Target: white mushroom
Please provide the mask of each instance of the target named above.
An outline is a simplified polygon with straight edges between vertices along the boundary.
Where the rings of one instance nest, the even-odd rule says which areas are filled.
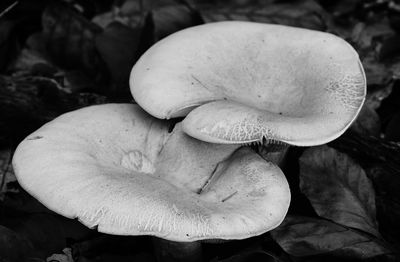
[[[151,117],[136,105],[120,104],[109,104],[85,108],[65,114],[48,123],[22,141],[14,155],[13,164],[19,183],[31,194],[51,210],[69,218],[76,218],[90,228],[96,227],[98,231],[111,234],[126,235],[150,235],[174,241],[185,242],[208,239],[242,239],[261,234],[274,228],[280,224],[287,212],[290,200],[290,191],[284,175],[278,167],[264,160],[248,148],[241,148],[237,145],[227,145],[211,144],[194,139],[182,132],[180,123],[175,127],[172,133],[168,133],[169,123]]]
[[[344,40],[331,34],[286,26],[233,21],[206,24],[183,30],[163,39],[148,50],[133,67],[130,80],[131,91],[136,101],[141,107],[154,116],[163,119],[187,115],[183,122],[183,131],[200,140],[216,143],[247,143],[263,140],[278,140],[292,145],[305,146],[327,143],[341,135],[349,126],[358,114],[365,98],[366,90],[366,82],[364,72],[356,51]]]

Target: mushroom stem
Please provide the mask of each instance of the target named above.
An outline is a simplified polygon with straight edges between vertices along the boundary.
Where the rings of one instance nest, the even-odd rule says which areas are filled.
[[[289,144],[281,144],[277,145],[273,144],[269,144],[267,145],[262,145],[258,147],[258,152],[260,156],[266,160],[271,162],[279,166],[279,167],[283,167],[285,164],[286,156],[289,148]]]
[[[180,262],[184,262],[188,261],[195,262],[202,262],[202,248],[200,242],[176,242],[154,237],[153,239],[153,243],[157,261],[162,262],[174,262],[172,261]]]

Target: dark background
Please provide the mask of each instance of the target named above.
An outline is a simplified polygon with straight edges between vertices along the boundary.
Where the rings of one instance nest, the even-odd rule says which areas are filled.
[[[11,167],[11,161],[14,149],[24,137],[62,113],[90,105],[112,102],[133,102],[128,85],[129,73],[136,60],[153,44],[168,35],[186,27],[223,20],[239,20],[289,25],[333,33],[345,39],[358,51],[367,76],[368,92],[366,102],[357,120],[343,136],[325,146],[310,148],[290,148],[287,163],[283,168],[291,186],[292,201],[289,213],[282,225],[270,233],[245,240],[216,244],[203,243],[204,259],[208,261],[242,262],[247,261],[398,261],[400,248],[400,49],[400,4],[395,1],[377,0],[321,1],[191,0],[140,0],[13,1],[1,0],[0,8],[0,262],[43,261],[53,254],[60,254],[54,261],[155,261],[153,246],[149,237],[126,237],[106,235],[86,228],[78,222],[61,217],[44,207],[24,191],[17,183]],[[261,153],[262,149],[254,148]]]

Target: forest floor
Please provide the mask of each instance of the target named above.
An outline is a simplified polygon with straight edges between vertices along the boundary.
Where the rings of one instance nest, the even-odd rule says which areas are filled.
[[[287,161],[291,164],[283,169],[292,190],[292,202],[284,222],[273,231],[253,238],[217,244],[203,243],[204,261],[242,262],[249,261],[400,261],[400,29],[400,4],[389,0],[308,1],[206,0],[117,0],[113,1],[77,0],[54,1],[46,0],[0,1],[0,262],[38,261],[87,262],[112,261],[155,261],[152,243],[149,237],[113,236],[88,229],[75,220],[69,220],[47,209],[21,188],[16,180],[11,163],[15,148],[24,138],[45,123],[66,112],[91,105],[115,102],[134,103],[130,94],[128,81],[131,68],[144,51],[159,40],[181,29],[205,23],[228,20],[237,20],[288,25],[333,33],[347,40],[358,52],[366,74],[368,91],[366,101],[357,119],[344,135],[326,145],[306,148],[290,148]]]

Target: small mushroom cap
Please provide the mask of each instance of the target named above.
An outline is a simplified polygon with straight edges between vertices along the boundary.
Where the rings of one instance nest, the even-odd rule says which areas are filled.
[[[204,239],[241,239],[261,234],[274,228],[280,224],[286,214],[290,200],[290,194],[287,182],[281,170],[275,165],[264,160],[250,149],[233,145],[211,144],[194,139],[182,132],[181,125],[177,124],[172,133],[168,133],[169,121],[161,121],[150,116],[137,106],[125,104],[108,104],[89,107],[65,114],[48,123],[21,142],[14,155],[13,164],[18,181],[27,191],[50,209],[69,218],[76,218],[89,227],[96,227],[100,232],[123,235],[151,235],[175,241],[192,241]]]
[[[356,117],[364,101],[366,92],[366,82],[364,72],[357,53],[346,41],[331,34],[286,26],[234,21],[207,24],[186,29],[169,36],[157,43],[144,54],[132,69],[130,81],[131,91],[138,104],[148,112],[159,119],[190,115],[183,122],[183,130],[192,136],[209,142],[226,143],[244,143],[257,141],[264,137],[268,139],[279,139],[293,145],[313,145],[325,143],[341,135]]]

